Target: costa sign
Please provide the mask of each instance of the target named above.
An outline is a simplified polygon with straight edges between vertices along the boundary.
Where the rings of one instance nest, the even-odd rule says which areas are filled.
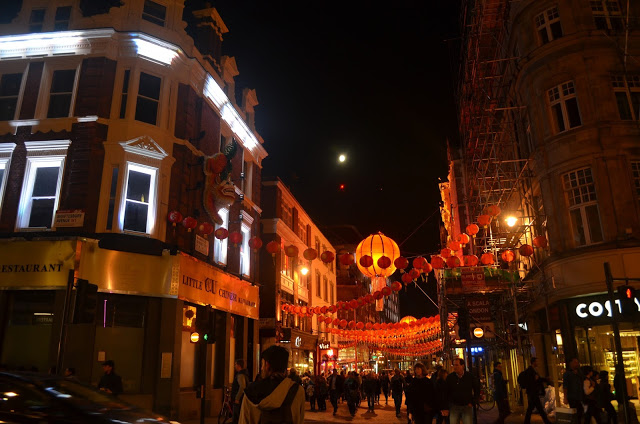
[[[612,308],[609,300],[603,301],[597,300],[578,303],[575,307],[575,314],[579,319],[583,319],[605,317],[612,318]],[[622,303],[619,299],[615,299],[615,303],[619,312],[622,313]],[[640,312],[640,302],[637,298],[633,300],[637,309],[635,312]]]

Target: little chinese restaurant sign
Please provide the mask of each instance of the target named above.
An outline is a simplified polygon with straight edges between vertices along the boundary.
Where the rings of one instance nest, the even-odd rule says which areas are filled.
[[[198,303],[209,304],[216,308],[255,319],[259,319],[259,292],[258,288],[245,281],[224,272],[215,267],[184,254],[179,253],[179,272],[178,297],[190,301]]]

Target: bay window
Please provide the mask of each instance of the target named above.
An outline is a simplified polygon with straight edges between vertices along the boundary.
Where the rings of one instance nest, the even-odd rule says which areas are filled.
[[[123,205],[123,212],[120,216],[122,221],[122,227],[124,231],[129,231],[143,233],[151,233],[155,220],[155,199],[157,176],[157,169],[152,167],[131,163],[127,163],[127,167],[124,192]]]

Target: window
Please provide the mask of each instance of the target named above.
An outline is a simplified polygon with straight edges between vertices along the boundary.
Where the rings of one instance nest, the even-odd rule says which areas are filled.
[[[293,279],[294,275],[293,276],[294,260],[295,258],[290,257],[284,254],[281,255],[282,259],[282,274],[283,274],[292,279]]]
[[[135,119],[139,121],[148,123],[156,126],[158,108],[159,104],[161,83],[161,78],[141,72],[137,99]]]
[[[320,250],[321,247],[320,242],[318,237],[315,237],[315,249],[319,256],[322,252]]]
[[[328,301],[328,293],[329,295],[328,288],[328,281],[326,276],[324,277],[323,278],[323,292],[324,296],[323,297],[325,301]]]
[[[29,32],[33,33],[36,32],[42,32],[44,20],[46,9],[33,9],[30,14],[29,27]]]
[[[215,238],[214,245],[214,261],[225,266],[227,262],[227,237],[222,240]],[[224,208],[219,209],[219,214],[223,221],[222,225],[215,224],[216,230],[220,228],[228,229],[229,219],[229,210]]]
[[[57,141],[35,142],[24,142],[27,150],[27,160],[19,206],[17,228],[36,228],[40,229],[52,227],[54,214],[57,209],[62,178],[67,150],[70,144],[70,140],[61,140]]]
[[[113,222],[116,200],[117,192],[117,188],[119,169],[118,165],[112,168],[112,174],[111,179],[109,199],[108,208],[106,228],[107,230],[111,230],[113,226]]]
[[[540,41],[543,45],[563,36],[563,35],[557,7],[553,7],[540,14],[535,17],[535,24],[539,35]]]
[[[595,24],[598,29],[620,31],[624,29],[624,25],[620,6],[617,0],[591,0],[590,3]]]
[[[21,87],[23,73],[15,73],[13,74],[4,74],[0,79],[0,121],[6,121],[15,119],[18,100]]]
[[[634,183],[635,193],[637,198],[640,199],[640,161],[636,161],[631,163],[632,171],[633,185]]]
[[[127,163],[127,169],[124,192],[124,211],[121,215],[123,230],[142,233],[151,233],[154,222],[154,217],[155,192],[157,169],[150,167],[132,163]]]
[[[49,103],[47,117],[50,118],[70,117],[72,100],[75,83],[76,70],[56,70],[53,73],[50,91]]]
[[[71,6],[66,6],[64,7],[58,7],[56,10],[54,26],[54,31],[63,31],[68,29],[71,13]]]
[[[316,296],[320,298],[321,296],[321,277],[319,272],[316,272]]]
[[[292,209],[287,205],[283,203],[281,208],[282,212],[282,219],[285,224],[290,228],[292,228]]]
[[[552,116],[556,132],[562,132],[568,129],[582,125],[573,81],[569,81],[548,90],[548,95]]]
[[[9,169],[11,156],[16,145],[13,143],[0,143],[0,211],[3,203],[4,196],[4,192],[6,185],[7,177]]]
[[[153,23],[160,26],[164,26],[166,17],[166,6],[160,4],[149,0],[145,0],[143,12],[142,19]]]
[[[241,232],[243,237],[241,246],[240,255],[240,273],[245,276],[250,276],[250,250],[249,246],[250,232],[250,228],[243,224],[241,228]]]
[[[126,115],[126,108],[129,88],[130,70],[126,69],[124,73],[123,81],[123,85],[122,89],[120,107],[120,113],[119,118],[124,119]]]
[[[630,76],[612,76],[612,84],[620,117],[623,120],[638,120],[640,115],[640,75],[634,75]]]
[[[330,296],[328,301],[333,304],[335,304],[334,287],[334,285],[332,284],[330,284]]]
[[[587,245],[603,241],[602,231],[601,227],[596,195],[595,185],[590,168],[586,168],[574,171],[563,175],[563,184],[569,205],[569,210],[574,241],[577,246]]]

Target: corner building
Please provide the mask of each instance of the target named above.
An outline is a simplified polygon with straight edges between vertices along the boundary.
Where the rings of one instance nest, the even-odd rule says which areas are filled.
[[[76,368],[79,380],[96,384],[102,374],[101,361],[112,359],[124,382],[123,399],[178,419],[196,419],[201,411],[196,389],[202,384],[207,388],[206,414],[218,414],[223,386],[231,383],[234,358],[246,358],[251,374],[257,372],[258,262],[249,240],[259,234],[260,168],[267,154],[254,127],[255,91],[246,89],[237,97],[233,79],[238,73],[234,58],[221,56],[220,47],[227,29],[215,8],[194,10],[193,2],[181,0],[67,1],[24,0],[18,14],[7,24],[0,25],[0,311],[0,362],[13,369],[34,367],[45,373],[51,366]],[[210,344],[191,344],[190,333],[202,327],[207,310],[211,310],[207,328],[216,341]],[[213,232],[221,227],[229,231],[230,238],[215,238]],[[97,294],[86,293],[83,280],[97,287]]]

